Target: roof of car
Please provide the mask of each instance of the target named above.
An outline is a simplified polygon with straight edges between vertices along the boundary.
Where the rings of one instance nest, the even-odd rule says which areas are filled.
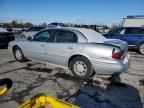
[[[0,32],[7,32],[9,31],[3,28],[0,28]]]
[[[88,42],[104,42],[106,39],[104,36],[97,32],[91,29],[84,28],[70,27],[59,27],[55,28],[49,28],[52,29],[61,29],[66,30],[77,31],[83,34],[88,40]]]

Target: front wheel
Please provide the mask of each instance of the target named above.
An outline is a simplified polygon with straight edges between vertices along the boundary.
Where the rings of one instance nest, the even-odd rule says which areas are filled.
[[[24,62],[26,59],[24,56],[24,55],[22,51],[19,47],[15,47],[13,52],[14,54],[15,59],[20,62]]]
[[[83,79],[89,79],[93,73],[94,72],[91,62],[86,58],[82,56],[77,56],[79,57],[75,57],[75,58],[71,60],[70,64],[70,68],[71,68],[73,74],[77,77]]]
[[[140,54],[144,55],[144,42],[142,45],[141,43],[138,50]]]

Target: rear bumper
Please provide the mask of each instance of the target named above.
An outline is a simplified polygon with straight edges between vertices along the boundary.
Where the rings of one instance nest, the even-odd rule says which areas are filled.
[[[97,74],[101,74],[110,75],[116,73],[122,73],[127,72],[128,68],[129,70],[130,64],[130,60],[127,56],[124,60],[118,61],[117,61],[114,63],[110,62],[112,63],[108,62],[105,62],[107,61],[102,60],[98,62],[94,60],[93,59],[92,63],[94,70]]]

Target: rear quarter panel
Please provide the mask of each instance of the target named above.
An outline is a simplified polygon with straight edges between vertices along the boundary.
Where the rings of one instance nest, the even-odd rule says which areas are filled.
[[[91,58],[105,58],[110,59],[112,55],[113,47],[111,46],[106,45],[102,44],[98,44],[92,43],[94,44],[90,43],[89,44],[85,44],[84,47],[84,53],[90,57]]]

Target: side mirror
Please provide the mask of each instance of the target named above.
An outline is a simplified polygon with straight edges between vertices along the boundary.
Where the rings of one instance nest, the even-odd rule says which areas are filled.
[[[27,40],[31,41],[32,39],[32,37],[28,37]]]

